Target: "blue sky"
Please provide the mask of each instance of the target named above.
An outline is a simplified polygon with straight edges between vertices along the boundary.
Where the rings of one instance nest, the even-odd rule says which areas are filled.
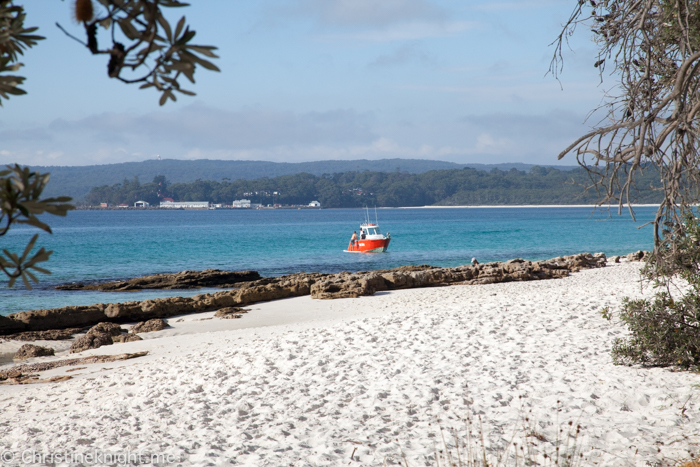
[[[71,20],[71,1],[44,0],[27,2],[27,25],[36,25],[47,38],[23,57],[26,96],[14,97],[0,107],[0,162],[39,165],[84,165],[146,160],[151,158],[257,160],[293,162],[333,159],[421,158],[467,163],[517,162],[574,165],[573,159],[556,160],[556,154],[597,121],[585,121],[588,112],[600,104],[604,88],[594,66],[596,51],[585,28],[573,38],[560,84],[547,72],[553,49],[550,45],[577,1],[359,0],[201,0],[170,15],[176,21],[183,13],[197,34],[194,43],[218,46],[220,74],[198,68],[195,85],[184,86],[198,94],[158,107],[158,93],[110,80],[106,75],[106,58],[94,56],[55,27],[57,21],[78,36],[82,29]]]

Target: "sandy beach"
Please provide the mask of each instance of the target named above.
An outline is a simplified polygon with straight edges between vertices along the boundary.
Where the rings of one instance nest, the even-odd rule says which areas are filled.
[[[563,279],[380,292],[370,297],[326,301],[302,297],[252,305],[242,319],[221,320],[208,313],[168,319],[170,329],[141,335],[144,341],[113,345],[85,352],[81,356],[150,351],[146,357],[80,368],[62,367],[43,373],[42,377],[73,375],[71,380],[54,383],[0,386],[0,463],[11,465],[46,460],[51,454],[68,460],[93,455],[166,456],[157,459],[183,465],[437,465],[435,457],[456,456],[457,444],[467,441],[470,419],[473,432],[483,431],[489,456],[512,441],[528,444],[539,455],[554,452],[557,441],[566,438],[570,421],[582,427],[576,443],[584,456],[583,465],[672,465],[700,454],[700,374],[612,365],[609,351],[614,338],[626,335],[623,325],[601,318],[602,307],[617,308],[624,296],[638,297],[652,293],[639,287],[638,263],[622,263],[572,274]],[[27,362],[66,358],[69,342],[36,342],[56,348],[57,355]],[[20,342],[3,342],[0,349],[6,353]]]

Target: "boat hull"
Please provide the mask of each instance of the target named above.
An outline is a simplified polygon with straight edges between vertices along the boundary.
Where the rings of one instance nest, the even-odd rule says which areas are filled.
[[[391,238],[387,238],[383,239],[374,239],[370,240],[368,239],[355,241],[357,242],[353,245],[352,241],[348,246],[347,252],[370,253],[375,253],[386,252],[390,242]]]

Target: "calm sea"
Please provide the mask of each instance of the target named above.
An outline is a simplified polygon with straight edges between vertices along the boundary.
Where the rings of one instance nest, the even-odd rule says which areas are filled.
[[[258,270],[264,277],[298,272],[331,272],[381,269],[411,264],[429,264],[437,266],[454,266],[466,264],[474,257],[483,262],[522,258],[536,260],[588,251],[617,255],[652,247],[652,232],[649,226],[639,229],[642,224],[652,219],[655,208],[637,207],[637,223],[627,215],[609,217],[607,212],[592,212],[591,208],[564,207],[559,208],[527,208],[381,209],[377,211],[380,228],[391,233],[392,241],[388,252],[381,254],[356,254],[344,253],[353,230],[357,230],[366,213],[358,209],[303,210],[129,211],[73,211],[65,218],[44,216],[53,228],[53,235],[41,234],[39,244],[55,251],[46,267],[54,273],[49,276],[40,275],[41,283],[29,292],[20,284],[9,290],[4,281],[0,287],[0,314],[4,315],[25,310],[180,295],[194,295],[208,290],[113,293],[53,290],[54,285],[72,282],[116,280],[150,274],[214,268],[229,270]],[[0,239],[3,248],[19,252],[36,230],[19,226]]]

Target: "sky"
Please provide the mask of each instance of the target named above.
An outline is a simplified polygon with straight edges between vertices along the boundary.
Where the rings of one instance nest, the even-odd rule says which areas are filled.
[[[184,14],[197,35],[192,43],[218,46],[220,74],[197,68],[196,83],[182,86],[197,93],[194,97],[179,95],[177,102],[158,106],[159,93],[107,78],[105,56],[95,56],[56,27],[56,21],[77,36],[84,34],[81,26],[71,19],[71,0],[26,1],[26,26],[38,26],[47,39],[25,53],[20,75],[27,77],[23,87],[29,94],[4,100],[0,112],[0,163],[58,166],[105,164],[153,159],[210,159],[291,162],[339,159],[411,158],[487,164],[512,162],[575,165],[572,157],[557,161],[557,154],[596,123],[588,113],[600,105],[606,87],[592,64],[598,59],[589,31],[582,27],[572,39],[559,81],[547,73],[554,50],[551,44],[578,1],[362,0],[195,0],[191,6],[167,13],[174,23]],[[101,44],[108,44],[108,35],[102,35]]]

